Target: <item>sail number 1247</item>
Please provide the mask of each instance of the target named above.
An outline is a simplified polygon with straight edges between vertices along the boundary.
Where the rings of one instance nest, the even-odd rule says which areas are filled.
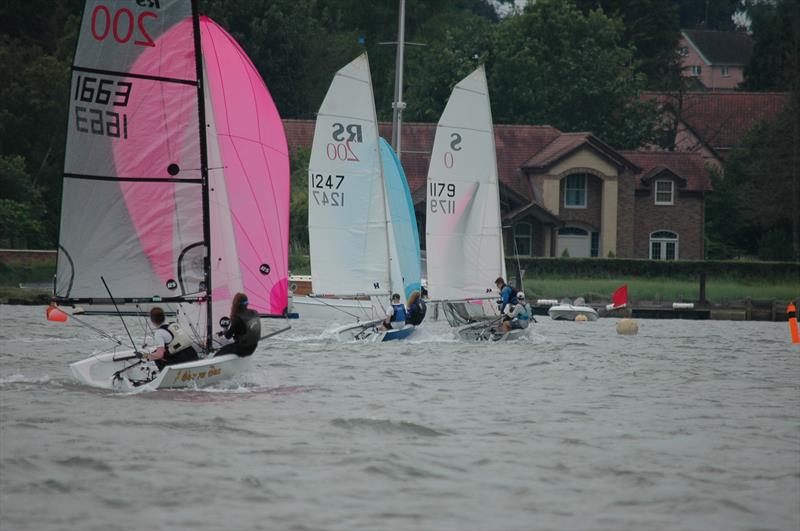
[[[345,193],[340,188],[346,178],[342,175],[327,175],[310,173],[310,181],[312,196],[318,206],[344,207]]]

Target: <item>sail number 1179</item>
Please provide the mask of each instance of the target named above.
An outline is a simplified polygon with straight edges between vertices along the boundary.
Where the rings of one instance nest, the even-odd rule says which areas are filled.
[[[428,194],[429,200],[429,206],[431,214],[454,214],[456,209],[455,207],[456,185],[452,183],[430,182]]]

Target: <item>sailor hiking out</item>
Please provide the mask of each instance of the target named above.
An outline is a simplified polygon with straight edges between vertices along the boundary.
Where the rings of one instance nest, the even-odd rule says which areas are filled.
[[[165,323],[165,313],[161,307],[153,307],[149,314],[151,323],[158,328],[154,331],[155,350],[148,354],[144,354],[144,358],[154,361],[160,371],[166,366],[198,360],[197,353],[188,334],[176,323]]]
[[[230,325],[226,330],[216,334],[234,341],[223,346],[215,355],[219,356],[225,354],[236,354],[241,357],[249,356],[256,350],[261,334],[260,317],[258,313],[248,308],[249,301],[245,293],[237,293],[232,300],[230,316]]]
[[[420,295],[420,291],[413,291],[409,298],[405,321],[408,324],[417,326],[421,324],[426,314],[426,304]]]
[[[507,285],[502,277],[498,277],[495,282],[495,284],[500,293],[500,298],[498,301],[498,308],[501,314],[505,314],[506,309],[509,305],[513,306],[518,303],[516,291],[511,286]]]
[[[531,317],[531,308],[526,302],[524,292],[521,291],[516,294],[518,301],[513,307],[511,305],[507,306],[505,312],[503,320],[503,328],[504,332],[509,332],[513,329],[524,329],[528,327]]]
[[[383,330],[398,329],[403,328],[405,325],[407,316],[406,307],[402,302],[399,294],[396,293],[392,295],[391,302],[391,306],[387,309],[386,317],[382,323]]]

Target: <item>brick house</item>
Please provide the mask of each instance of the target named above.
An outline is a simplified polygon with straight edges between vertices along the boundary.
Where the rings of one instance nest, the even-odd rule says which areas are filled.
[[[681,31],[678,48],[684,75],[695,78],[704,88],[711,90],[733,90],[744,80],[743,71],[752,53],[753,43],[751,38],[743,32],[732,32],[708,30],[692,30],[686,29]]]
[[[704,255],[704,234],[705,195],[712,187],[701,154],[695,153],[621,151],[612,148],[590,133],[564,133],[550,126],[494,125],[506,254],[524,256],[584,256],[671,259],[702,259]],[[427,172],[436,128],[436,124],[404,123],[402,162],[409,182],[423,243]],[[315,122],[308,120],[284,120],[290,150],[311,146]],[[391,124],[381,123],[381,136],[390,137]]]

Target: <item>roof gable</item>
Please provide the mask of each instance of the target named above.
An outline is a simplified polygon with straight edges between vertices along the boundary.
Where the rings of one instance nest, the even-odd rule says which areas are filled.
[[[538,152],[533,155],[522,165],[522,169],[535,173],[543,172],[583,148],[588,148],[609,162],[619,170],[627,167],[634,171],[640,170],[616,150],[607,145],[592,134],[587,132],[578,133],[563,133]]]
[[[641,189],[646,189],[651,181],[660,176],[674,176],[679,182],[684,180],[680,187],[686,191],[698,192],[711,191],[712,187],[709,172],[706,168],[702,156],[697,152],[641,151],[622,151],[621,153],[640,167],[641,171],[635,175],[636,188]]]
[[[693,30],[685,29],[680,32],[687,40],[710,65],[746,65],[752,53],[753,41],[748,35],[742,32],[717,31],[713,30]]]

